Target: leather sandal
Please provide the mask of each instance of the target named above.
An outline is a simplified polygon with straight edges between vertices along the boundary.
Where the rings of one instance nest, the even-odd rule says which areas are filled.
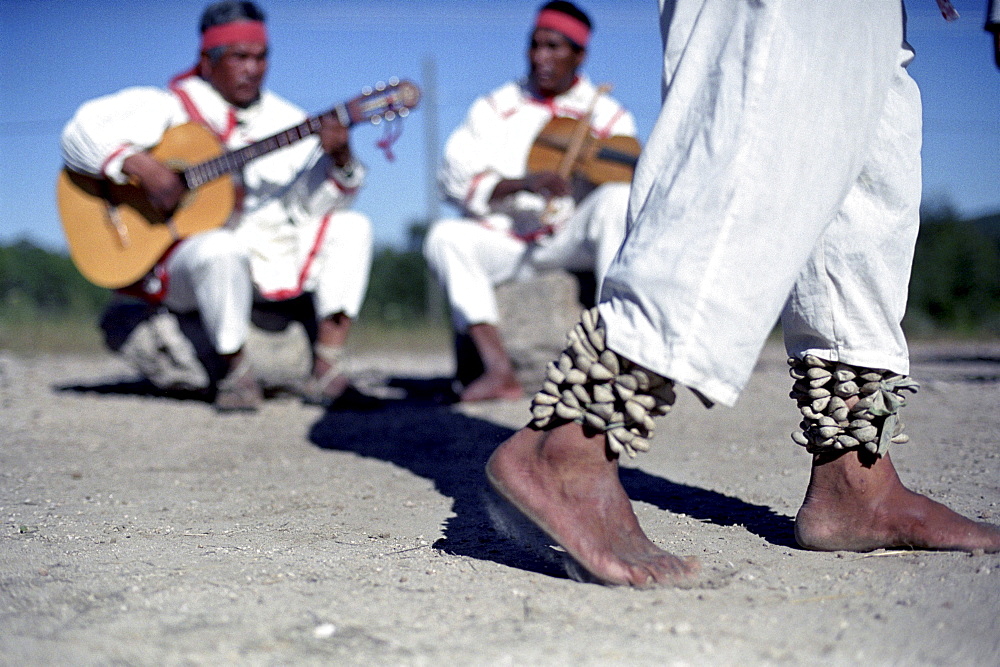
[[[256,412],[263,402],[263,393],[252,367],[248,360],[244,357],[238,363],[227,375],[218,382],[213,405],[218,412]]]

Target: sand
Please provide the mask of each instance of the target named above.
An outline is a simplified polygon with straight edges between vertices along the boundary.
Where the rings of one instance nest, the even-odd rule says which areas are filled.
[[[525,665],[1000,665],[1000,555],[898,551],[814,553],[796,547],[791,526],[808,478],[809,456],[788,438],[798,420],[781,349],[769,345],[737,407],[706,409],[688,392],[658,428],[652,452],[624,465],[622,474],[640,520],[653,540],[668,551],[700,558],[704,572],[694,587],[634,590],[579,583],[565,576],[555,549],[541,555],[505,538],[491,525],[482,466],[492,449],[526,421],[528,400],[463,407],[446,404],[439,390],[452,367],[448,353],[368,352],[357,360],[361,385],[385,399],[377,411],[328,411],[279,396],[254,415],[217,415],[206,402],[152,395],[113,356],[0,356],[0,664],[9,665]],[[972,517],[1000,522],[1000,344],[915,346],[913,375],[923,384],[903,413],[912,441],[891,453],[904,483]]]

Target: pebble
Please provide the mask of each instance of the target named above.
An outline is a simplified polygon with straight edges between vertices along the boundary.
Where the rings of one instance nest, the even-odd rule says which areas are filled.
[[[327,639],[333,636],[336,631],[335,625],[331,623],[322,623],[314,628],[313,634],[316,639]]]

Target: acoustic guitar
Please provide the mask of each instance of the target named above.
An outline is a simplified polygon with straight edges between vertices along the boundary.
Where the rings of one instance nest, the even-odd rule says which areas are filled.
[[[167,218],[150,204],[139,186],[131,183],[122,185],[63,169],[58,177],[57,190],[58,209],[73,262],[84,277],[98,286],[116,289],[134,284],[149,272],[175,242],[193,234],[222,226],[229,218],[236,202],[231,175],[252,160],[319,132],[321,119],[331,116],[347,128],[363,122],[378,123],[405,116],[419,103],[420,89],[411,82],[391,79],[324,113],[306,119],[303,123],[237,150],[226,151],[213,133],[202,125],[187,123],[167,130],[159,144],[149,151],[154,158],[178,172],[187,190],[178,208]]]

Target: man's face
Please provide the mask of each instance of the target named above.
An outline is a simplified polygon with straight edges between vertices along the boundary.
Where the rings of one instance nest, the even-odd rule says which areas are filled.
[[[557,31],[545,28],[538,28],[533,32],[528,50],[529,76],[538,93],[544,96],[554,96],[565,92],[573,85],[577,71],[586,56],[584,51],[575,51],[566,37]]]
[[[230,104],[239,107],[247,107],[258,99],[267,67],[268,49],[266,45],[257,43],[238,43],[226,47],[224,55],[214,64],[204,54],[201,59],[201,74]]]

